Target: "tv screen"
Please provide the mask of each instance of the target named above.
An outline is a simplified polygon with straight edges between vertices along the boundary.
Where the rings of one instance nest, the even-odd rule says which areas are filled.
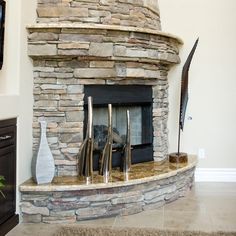
[[[5,19],[5,1],[1,0],[0,1],[0,69],[2,68],[3,62],[4,46],[4,35]]]

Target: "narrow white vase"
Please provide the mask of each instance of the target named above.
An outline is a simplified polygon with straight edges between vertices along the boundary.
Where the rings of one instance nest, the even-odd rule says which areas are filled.
[[[38,150],[37,155],[33,157],[32,164],[32,175],[34,179],[37,184],[42,184],[51,183],[53,179],[55,171],[55,168],[54,159],[50,149],[49,146],[46,135],[46,131],[47,123],[46,121],[39,121],[40,123],[41,128],[40,141]]]

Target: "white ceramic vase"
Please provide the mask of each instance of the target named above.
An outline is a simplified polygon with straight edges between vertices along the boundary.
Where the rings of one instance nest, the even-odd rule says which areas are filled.
[[[46,131],[47,123],[46,121],[40,121],[39,120],[41,129],[40,142],[38,150],[37,155],[33,157],[32,164],[32,175],[34,179],[37,184],[42,184],[51,183],[53,179],[55,171],[55,168],[54,159],[50,149],[49,146],[46,135]]]

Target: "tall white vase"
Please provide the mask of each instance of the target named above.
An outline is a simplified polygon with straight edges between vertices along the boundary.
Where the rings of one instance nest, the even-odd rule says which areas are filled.
[[[32,174],[34,179],[37,184],[40,184],[51,183],[53,179],[55,171],[55,167],[54,160],[53,156],[49,147],[46,135],[46,131],[47,123],[46,121],[39,121],[40,123],[41,129],[40,142],[38,150],[37,155],[33,157],[32,164]]]

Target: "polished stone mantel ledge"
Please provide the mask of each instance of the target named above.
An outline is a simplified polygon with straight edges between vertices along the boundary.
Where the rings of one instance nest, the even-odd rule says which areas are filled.
[[[153,162],[149,162],[132,165],[131,169],[128,175],[124,177],[124,174],[118,170],[114,170],[110,179],[107,183],[104,182],[104,178],[96,173],[94,175],[90,183],[86,183],[85,179],[80,179],[77,177],[55,177],[52,183],[48,184],[37,185],[31,178],[29,180],[20,185],[20,192],[56,192],[84,190],[105,189],[117,187],[122,187],[146,183],[150,182],[169,178],[174,177],[178,175],[194,168],[197,164],[197,158],[193,155],[188,155],[188,163],[171,164],[167,161],[163,163]]]
[[[129,26],[109,25],[94,24],[86,23],[62,23],[58,22],[56,23],[40,23],[28,25],[26,27],[29,31],[39,29],[76,29],[86,29],[105,30],[124,31],[142,33],[150,34],[155,35],[164,36],[164,37],[176,40],[179,44],[183,44],[183,40],[179,37],[170,33],[165,32],[158,30],[154,30],[146,28],[134,27]]]

